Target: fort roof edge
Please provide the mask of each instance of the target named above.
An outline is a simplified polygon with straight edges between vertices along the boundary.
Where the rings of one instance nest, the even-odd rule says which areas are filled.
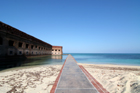
[[[5,27],[11,29],[15,31],[15,30],[19,32],[20,33],[25,34],[23,35],[28,36],[37,40],[38,41],[43,42],[41,43],[47,44],[51,46],[52,46],[52,45],[48,43],[37,38],[22,31],[21,31],[18,29],[7,24],[1,21],[0,20],[0,24]]]
[[[52,48],[64,48],[61,46],[52,46]]]

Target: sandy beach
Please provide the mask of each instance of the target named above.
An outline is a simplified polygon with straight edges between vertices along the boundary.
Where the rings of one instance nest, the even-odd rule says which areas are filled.
[[[62,66],[63,65],[47,65],[45,66],[27,67],[11,69],[3,71],[0,72],[0,89],[1,93],[49,93],[57,77]],[[78,63],[78,65],[82,65],[100,84],[102,84],[103,87],[111,93],[139,93],[140,91],[140,66],[128,66],[110,65],[102,65],[86,64],[82,64]]]
[[[28,68],[29,67],[23,68],[25,67],[21,68],[17,68],[9,70],[3,71],[0,72],[0,93],[50,93],[50,91],[54,83],[54,82],[56,79],[62,66],[63,65],[47,65],[45,66],[30,67]]]
[[[80,64],[79,62],[79,65],[82,65],[96,80],[101,84],[102,84],[103,87],[111,93],[140,93],[140,66],[127,66],[111,65],[101,65],[85,64]]]

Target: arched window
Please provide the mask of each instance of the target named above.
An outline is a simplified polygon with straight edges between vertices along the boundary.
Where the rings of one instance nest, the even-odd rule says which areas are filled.
[[[0,45],[4,44],[3,43],[3,40],[1,36],[0,38]]]

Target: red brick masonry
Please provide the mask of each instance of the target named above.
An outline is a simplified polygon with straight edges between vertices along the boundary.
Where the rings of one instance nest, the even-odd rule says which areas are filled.
[[[52,46],[52,48],[62,48],[62,46]]]
[[[85,74],[90,81],[93,85],[98,91],[100,93],[110,93],[105,89],[104,89],[102,85],[88,72],[82,65],[79,65],[79,66],[81,69]]]

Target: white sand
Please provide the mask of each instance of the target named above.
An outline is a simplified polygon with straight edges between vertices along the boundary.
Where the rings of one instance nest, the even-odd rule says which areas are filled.
[[[84,66],[85,69],[101,84],[102,84],[105,89],[106,89],[111,93],[140,93],[140,66],[127,66],[111,65],[100,65],[84,64],[78,64]]]
[[[51,66],[46,65],[48,66],[29,67],[23,68],[11,69],[4,71],[0,71],[0,93],[41,93],[49,93],[57,77],[62,66],[63,65],[49,65]],[[103,85],[103,87],[109,91],[111,93],[140,93],[140,66],[127,66],[109,65],[99,65],[85,64],[81,64],[79,65],[83,65],[88,72],[99,82]]]
[[[54,83],[54,82],[56,79],[62,66],[63,65],[51,65],[49,66],[42,66],[26,68],[11,69],[11,71],[7,70],[8,71],[1,71],[0,74],[0,93],[50,93],[50,91]]]

